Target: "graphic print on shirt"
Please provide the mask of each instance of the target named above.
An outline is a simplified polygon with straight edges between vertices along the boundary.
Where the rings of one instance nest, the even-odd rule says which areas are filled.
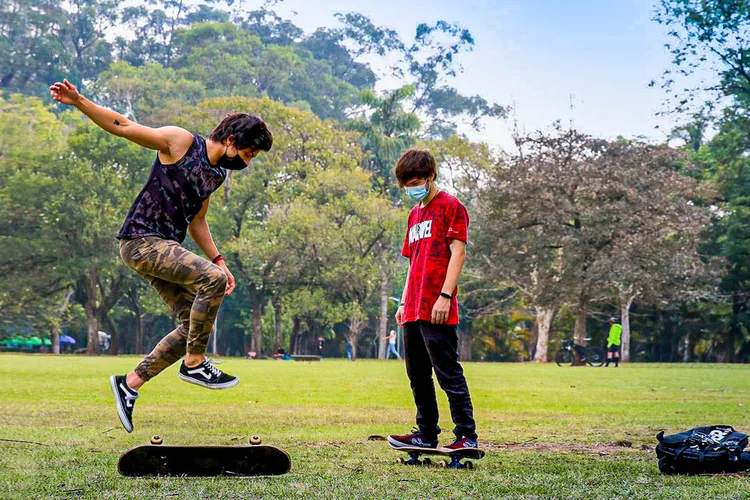
[[[402,251],[402,255],[410,260],[410,270],[404,309],[404,322],[411,322],[419,320],[431,321],[432,309],[439,296],[444,284],[451,255],[450,244],[453,240],[467,241],[469,220],[468,214],[464,206],[456,197],[444,192],[439,192],[427,206],[416,205],[410,212]],[[458,324],[458,304],[454,290],[449,314],[446,324]]]
[[[416,241],[425,238],[430,238],[432,235],[432,220],[427,220],[416,224],[409,229],[409,243],[410,245]]]

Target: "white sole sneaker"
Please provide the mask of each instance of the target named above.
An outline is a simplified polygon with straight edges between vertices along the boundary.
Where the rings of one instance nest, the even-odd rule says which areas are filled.
[[[420,446],[413,444],[407,444],[392,438],[389,434],[387,440],[390,446],[394,448],[423,448],[426,450],[435,450],[438,448],[433,448]]]
[[[119,417],[123,426],[128,433],[133,433],[133,426],[126,414],[122,406],[122,402],[120,398],[119,392],[116,381],[116,376],[112,375],[110,378],[110,385],[115,401]]]
[[[214,390],[227,389],[235,386],[239,383],[240,379],[236,377],[234,380],[220,384],[209,384],[184,375],[182,373],[178,373],[178,377],[182,380],[186,382],[194,384],[205,388]]]

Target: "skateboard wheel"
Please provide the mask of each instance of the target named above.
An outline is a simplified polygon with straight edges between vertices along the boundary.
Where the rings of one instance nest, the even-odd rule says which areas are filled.
[[[151,438],[150,443],[153,445],[161,445],[163,442],[162,438],[160,436],[156,435]]]
[[[250,444],[255,445],[257,445],[261,444],[262,440],[261,440],[260,436],[256,435],[252,435],[250,439]]]
[[[440,466],[443,468],[447,468],[448,464],[446,461],[440,461]]]
[[[472,470],[474,467],[473,462],[469,461],[466,461],[465,464],[464,464],[467,469]]]
[[[424,458],[423,460],[423,464],[427,466],[433,465],[432,464],[432,460],[429,458]]]
[[[403,457],[399,457],[396,459],[396,463],[402,465],[405,463],[405,459]]]

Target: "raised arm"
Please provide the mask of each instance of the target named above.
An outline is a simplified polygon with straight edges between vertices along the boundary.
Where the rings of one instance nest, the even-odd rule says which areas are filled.
[[[157,128],[148,127],[132,121],[112,110],[99,106],[78,93],[77,88],[66,79],[61,82],[57,82],[49,88],[52,98],[60,103],[76,107],[100,127],[111,134],[127,139],[134,143],[161,153],[163,162],[170,163],[177,161],[186,153],[192,143],[193,137],[190,132],[179,127],[169,126]]]

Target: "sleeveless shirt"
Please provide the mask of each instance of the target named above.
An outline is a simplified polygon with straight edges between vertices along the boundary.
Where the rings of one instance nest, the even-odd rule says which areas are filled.
[[[141,237],[152,236],[183,242],[186,236],[188,225],[199,212],[204,201],[222,184],[226,177],[226,170],[209,162],[205,139],[193,133],[193,141],[188,151],[178,162],[166,165],[161,163],[157,154],[147,181],[135,200],[129,211],[117,237],[119,239],[133,239]]]

